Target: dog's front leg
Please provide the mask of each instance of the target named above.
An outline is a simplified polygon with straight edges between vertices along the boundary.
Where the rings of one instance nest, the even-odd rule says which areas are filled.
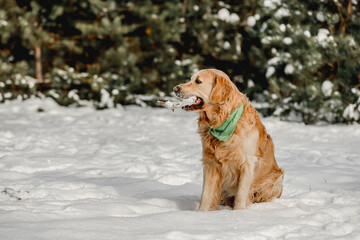
[[[199,208],[200,211],[205,211],[218,210],[221,198],[221,175],[218,169],[215,165],[211,164],[204,164],[203,181],[203,188],[202,195]]]
[[[250,204],[249,194],[254,175],[254,164],[244,163],[241,169],[240,177],[239,182],[237,193],[235,197],[234,208],[235,209],[237,210],[246,208],[248,204]]]

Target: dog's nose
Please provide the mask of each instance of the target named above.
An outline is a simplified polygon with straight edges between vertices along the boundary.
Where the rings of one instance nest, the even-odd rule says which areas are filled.
[[[179,86],[175,86],[173,89],[174,92],[176,93],[180,91],[180,87]]]

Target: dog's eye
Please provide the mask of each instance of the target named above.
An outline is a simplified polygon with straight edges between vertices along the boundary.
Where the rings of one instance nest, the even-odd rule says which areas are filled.
[[[201,84],[202,82],[198,79],[195,80],[196,84]]]

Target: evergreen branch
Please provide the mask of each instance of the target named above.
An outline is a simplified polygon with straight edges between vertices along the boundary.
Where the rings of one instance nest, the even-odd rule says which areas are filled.
[[[182,13],[185,14],[186,13],[187,5],[187,0],[184,0],[183,2]]]
[[[345,35],[348,24],[348,23],[350,20],[350,16],[352,12],[352,5],[351,0],[348,0],[347,5],[346,12],[346,16],[343,16],[342,9],[343,9],[341,3],[337,2],[334,1],[338,11],[338,14],[340,18],[340,37],[344,37]]]

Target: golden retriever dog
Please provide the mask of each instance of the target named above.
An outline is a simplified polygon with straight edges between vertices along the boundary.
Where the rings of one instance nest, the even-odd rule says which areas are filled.
[[[234,209],[244,209],[252,203],[266,202],[281,196],[284,171],[278,166],[274,156],[274,146],[271,138],[261,121],[259,115],[245,95],[238,91],[235,85],[224,72],[214,69],[205,69],[194,74],[189,82],[175,86],[173,89],[177,97],[185,99],[194,96],[198,97],[193,105],[185,106],[185,111],[199,111],[198,130],[202,141],[203,187],[199,210],[203,211],[218,210],[220,204],[230,206]],[[232,129],[226,131],[231,133],[226,140],[215,137],[211,131],[215,131],[221,126],[229,121],[233,122]],[[235,111],[237,118],[232,118]],[[232,124],[224,126],[227,129]]]

